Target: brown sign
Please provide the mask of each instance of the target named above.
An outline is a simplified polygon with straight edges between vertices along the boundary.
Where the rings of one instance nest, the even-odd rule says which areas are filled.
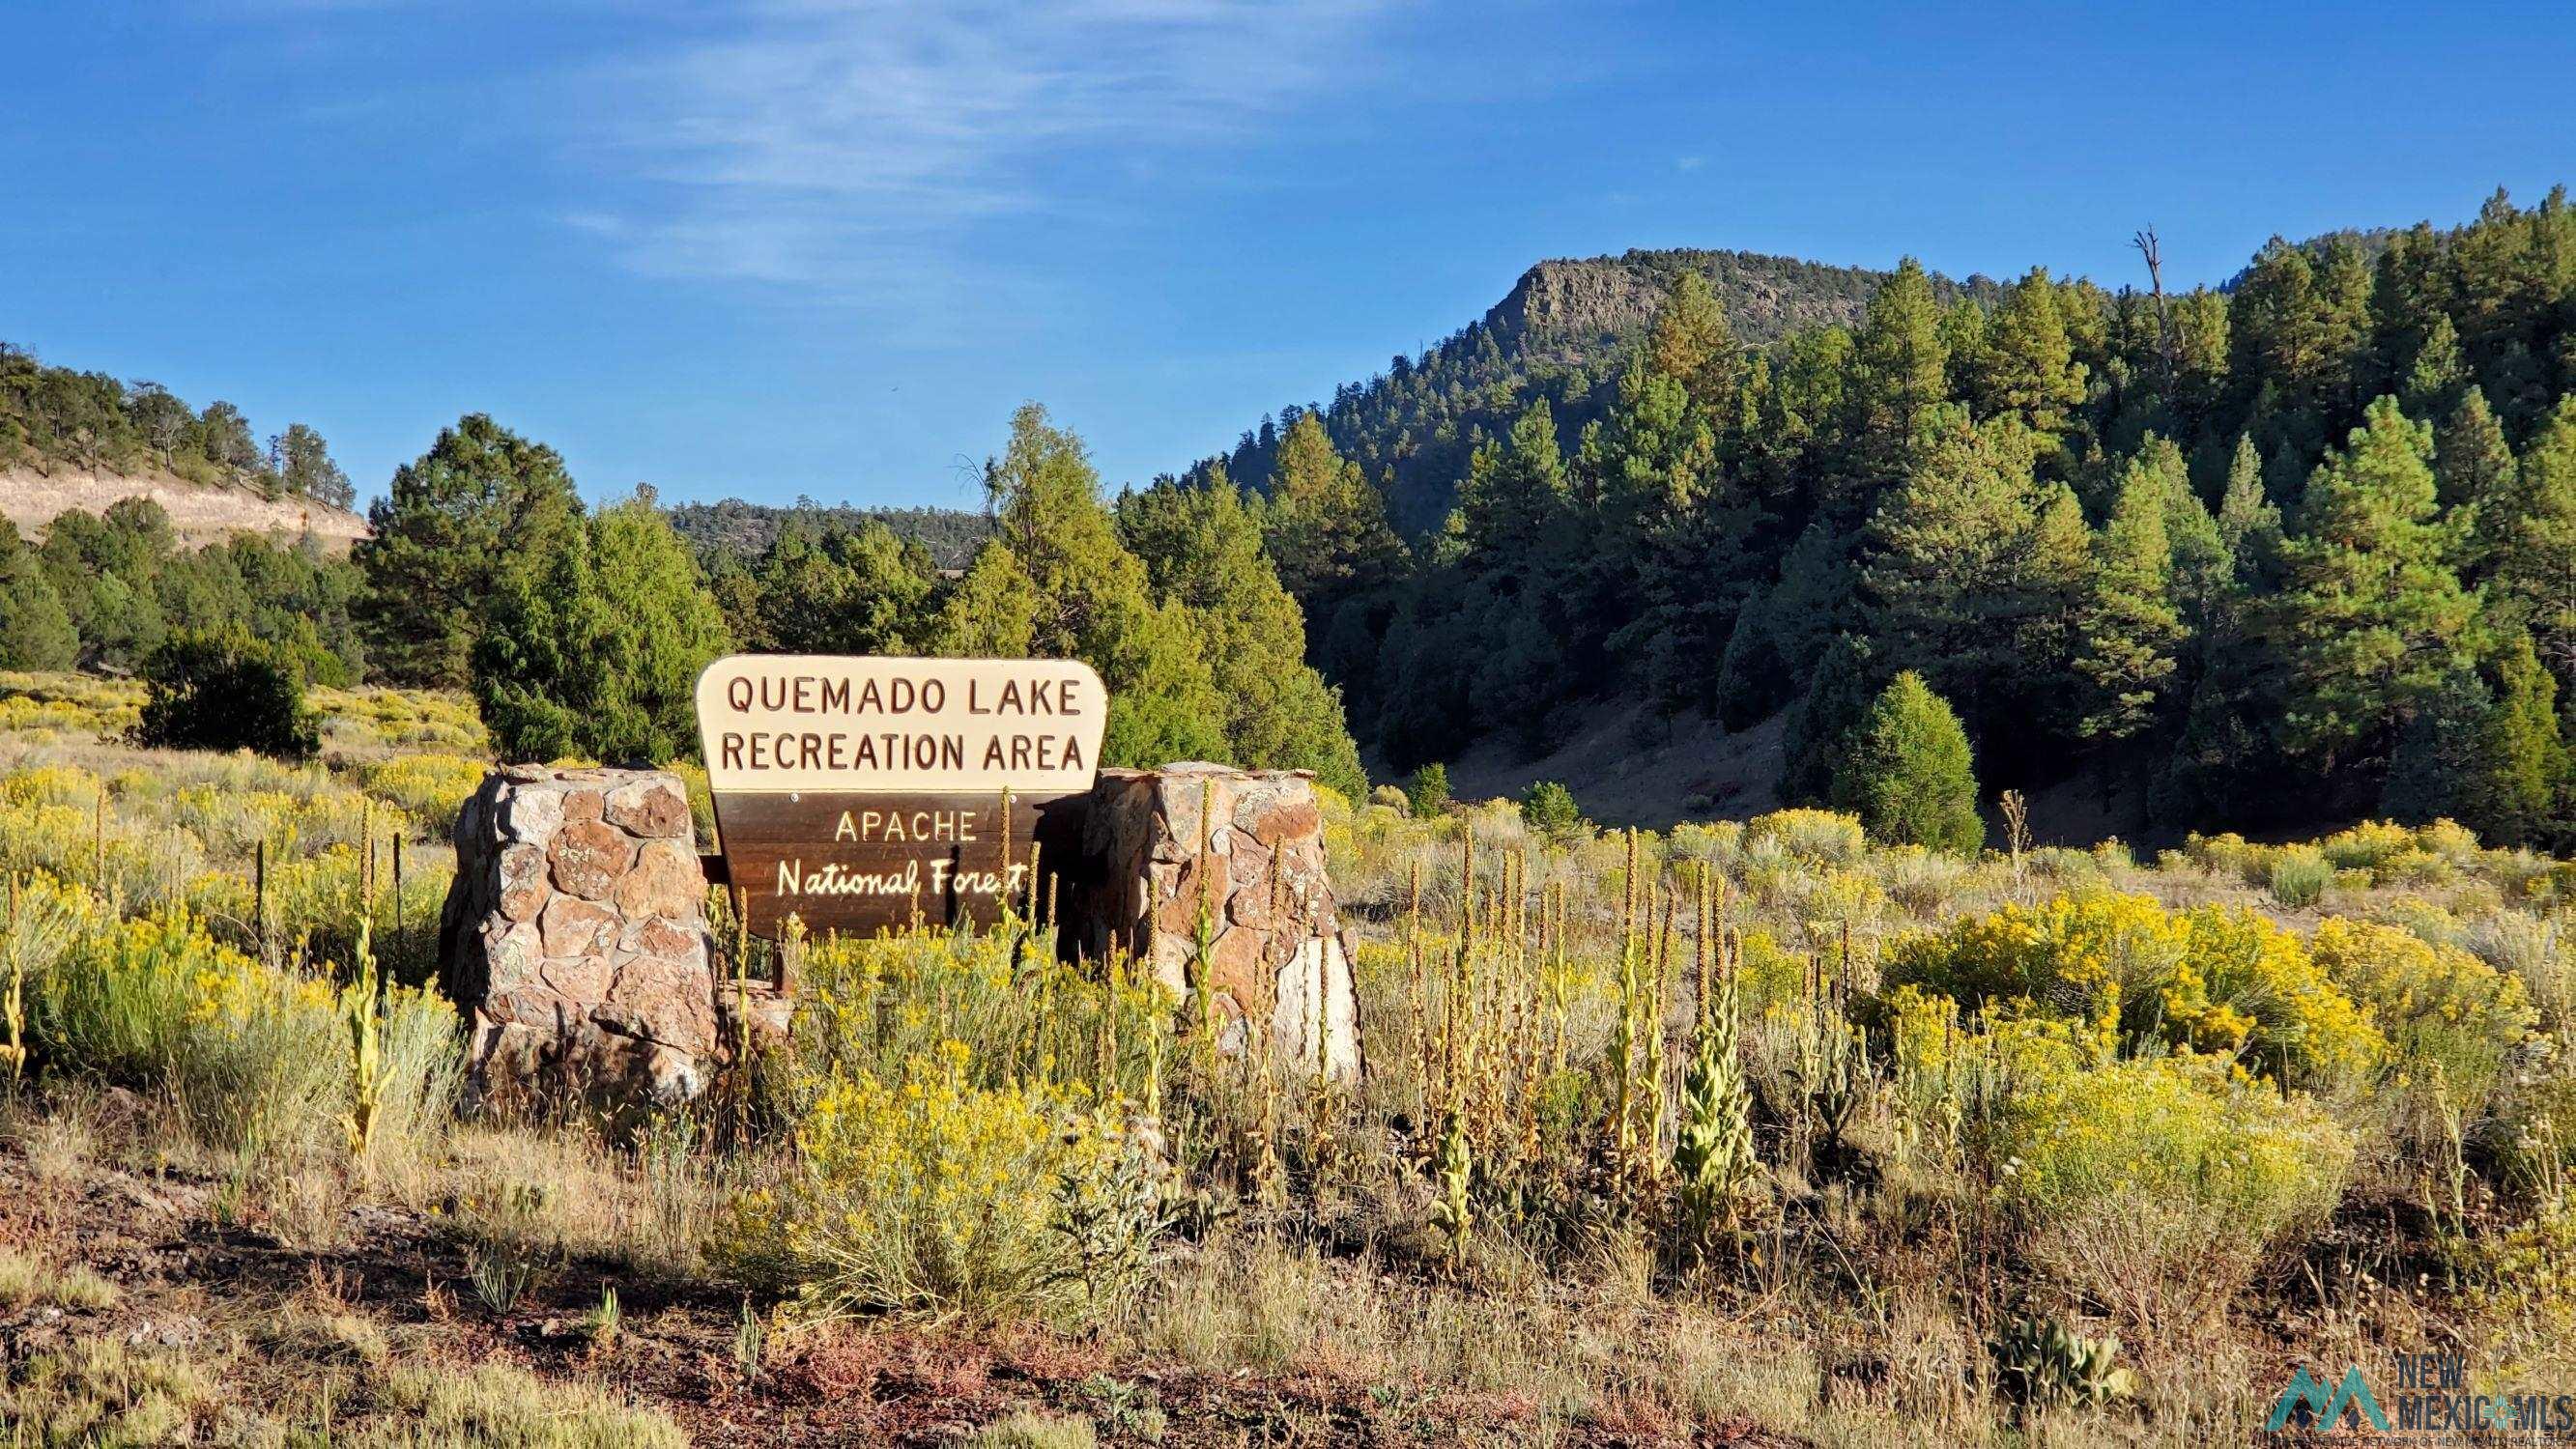
[[[1031,879],[1031,862],[1050,877],[1079,843],[1079,807],[1094,778],[1108,701],[1094,671],[1079,662],[740,655],[718,660],[698,680],[697,709],[726,872],[755,935],[776,936],[793,915],[811,932],[865,933],[912,923],[990,922],[1008,902],[1021,911],[1046,897],[1047,881]]]

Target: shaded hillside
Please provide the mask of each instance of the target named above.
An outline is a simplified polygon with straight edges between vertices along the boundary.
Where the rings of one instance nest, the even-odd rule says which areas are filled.
[[[711,503],[683,503],[668,510],[675,530],[700,553],[718,549],[748,557],[767,551],[791,516],[808,515],[823,525],[849,528],[870,520],[884,524],[901,538],[922,543],[940,568],[963,568],[976,545],[990,532],[990,521],[979,512],[931,507],[861,509],[845,505],[827,507],[804,500],[792,507],[758,505],[735,498]]]
[[[1583,424],[1601,417],[1624,354],[1643,334],[1677,278],[1688,270],[1706,275],[1743,341],[1763,345],[1805,328],[1855,324],[1886,272],[1734,251],[1676,249],[1543,262],[1529,269],[1487,314],[1416,358],[1398,355],[1378,377],[1342,386],[1319,411],[1336,448],[1388,488],[1390,518],[1409,537],[1427,533],[1445,515],[1477,435],[1499,436],[1530,401],[1543,397],[1551,405],[1565,445],[1571,447]],[[1307,408],[1292,405],[1248,432],[1220,461],[1239,484],[1267,485],[1281,435]],[[1935,295],[1945,304],[1965,295],[1991,304],[2000,286],[1981,275],[1962,283],[1934,276]]]

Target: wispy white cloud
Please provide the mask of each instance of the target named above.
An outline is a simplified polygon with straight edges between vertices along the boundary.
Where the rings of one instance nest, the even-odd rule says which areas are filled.
[[[954,255],[980,225],[1081,207],[1083,178],[1141,185],[1167,161],[1201,155],[1257,132],[1263,124],[1360,82],[1369,23],[1398,0],[996,0],[959,5],[891,0],[768,0],[711,32],[622,59],[598,79],[590,100],[605,121],[583,147],[584,159],[641,183],[574,219],[639,270],[863,289],[921,273],[921,262]]]

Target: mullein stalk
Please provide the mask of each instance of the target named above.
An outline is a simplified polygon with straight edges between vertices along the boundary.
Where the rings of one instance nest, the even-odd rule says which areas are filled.
[[[358,930],[352,983],[342,991],[341,1006],[349,1039],[352,1092],[349,1109],[343,1118],[352,1157],[363,1169],[369,1158],[380,1113],[387,1075],[382,1043],[382,984],[372,948],[372,921],[361,920]]]
[[[0,998],[0,1023],[5,1025],[7,1036],[5,1047],[0,1047],[0,1061],[6,1062],[12,1089],[21,1081],[28,1056],[24,1009],[24,986],[26,945],[18,939],[22,902],[20,877],[12,872],[8,884],[7,947],[9,976],[5,998]]]

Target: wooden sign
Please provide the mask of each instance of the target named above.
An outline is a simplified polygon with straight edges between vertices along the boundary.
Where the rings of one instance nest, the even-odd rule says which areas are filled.
[[[726,874],[754,934],[775,937],[793,915],[812,933],[867,934],[912,923],[990,922],[1008,899],[1022,912],[1046,898],[1045,877],[1071,864],[1080,842],[1080,808],[1095,778],[1108,701],[1096,673],[1080,662],[740,655],[717,660],[698,679],[696,705]]]

